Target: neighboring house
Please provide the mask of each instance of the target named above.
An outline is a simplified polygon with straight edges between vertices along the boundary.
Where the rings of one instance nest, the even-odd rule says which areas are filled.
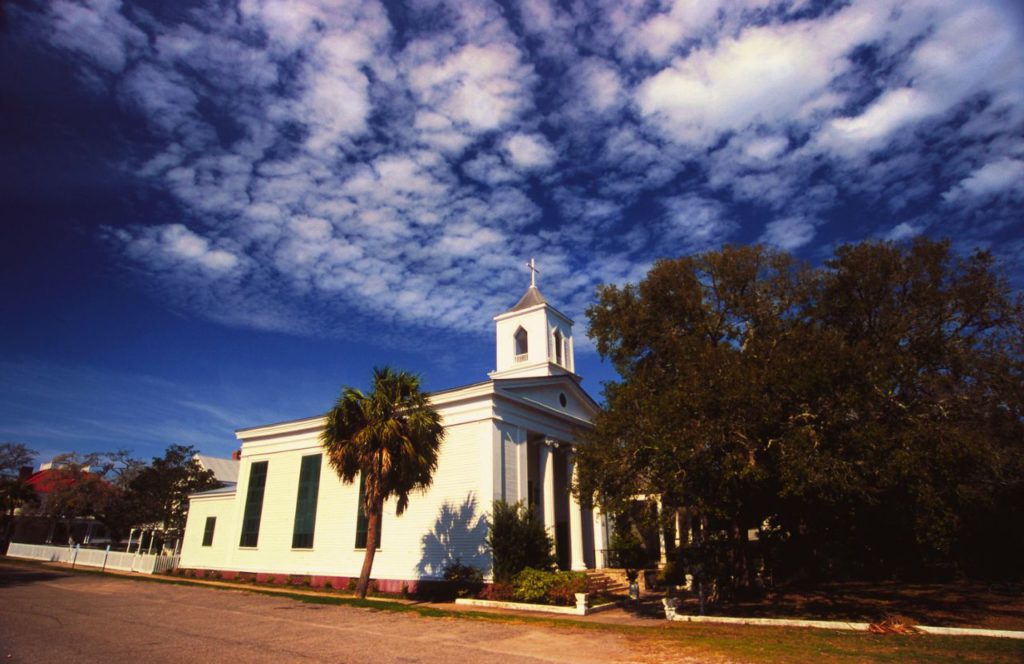
[[[222,486],[229,485],[233,487],[237,484],[240,464],[240,452],[234,452],[232,458],[223,458],[200,454],[195,454],[194,459],[198,462],[202,469],[212,471],[216,480],[222,484]]]
[[[36,492],[37,501],[30,514],[18,514],[11,540],[22,543],[62,545],[72,543],[99,546],[110,543],[110,534],[106,526],[92,517],[78,517],[68,520],[61,520],[39,515],[45,513],[50,495],[58,486],[75,480],[59,473],[53,461],[42,463],[38,471],[32,472],[23,472],[26,484]],[[82,471],[95,478],[89,467],[85,466]],[[110,485],[110,491],[116,490]]]
[[[136,524],[130,529],[127,550],[146,551],[154,550],[176,552],[180,543],[180,530],[168,527],[164,522]],[[202,470],[212,471],[214,478],[219,484],[216,490],[226,490],[234,491],[238,477],[240,452],[235,451],[230,459],[195,453],[193,457]]]
[[[599,407],[580,386],[574,367],[572,321],[548,304],[533,284],[512,309],[496,317],[496,369],[482,382],[429,394],[430,403],[440,413],[446,432],[431,489],[411,495],[407,512],[397,518],[392,500],[385,504],[380,547],[374,560],[373,575],[382,588],[395,590],[423,579],[441,579],[445,565],[457,560],[490,572],[490,555],[484,544],[493,500],[532,503],[554,537],[561,567],[575,569],[604,566],[607,529],[602,514],[578,503],[568,491],[574,471],[572,449],[581,432],[588,429]],[[358,506],[360,483],[343,484],[325,459],[319,437],[326,419],[324,415],[238,430],[236,434],[242,445],[237,488],[230,486],[191,495],[180,567],[238,572],[358,577],[364,555],[366,521]]]

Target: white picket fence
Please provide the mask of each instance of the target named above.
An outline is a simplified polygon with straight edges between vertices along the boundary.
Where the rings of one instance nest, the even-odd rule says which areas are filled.
[[[176,567],[180,556],[167,556],[152,554],[130,553],[91,549],[82,549],[63,546],[40,545],[17,543],[11,543],[7,553],[9,557],[65,563],[83,566],[148,574],[161,573]]]

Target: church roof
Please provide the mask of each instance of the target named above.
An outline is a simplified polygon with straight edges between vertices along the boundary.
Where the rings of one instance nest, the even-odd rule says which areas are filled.
[[[540,292],[535,286],[531,285],[515,306],[508,312],[513,312],[518,311],[542,304],[547,304],[546,300]]]

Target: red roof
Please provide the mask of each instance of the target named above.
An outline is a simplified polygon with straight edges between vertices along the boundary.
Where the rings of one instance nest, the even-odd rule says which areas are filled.
[[[38,493],[45,494],[50,493],[56,485],[70,486],[74,484],[76,479],[73,475],[61,473],[59,469],[53,469],[52,468],[34,472],[25,482]],[[92,478],[101,479],[96,473],[85,472],[84,474]]]

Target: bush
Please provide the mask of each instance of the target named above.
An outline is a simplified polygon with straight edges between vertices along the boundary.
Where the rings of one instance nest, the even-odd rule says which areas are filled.
[[[480,599],[496,601],[512,601],[517,599],[515,585],[505,582],[494,582],[480,593]]]
[[[517,600],[529,603],[551,604],[569,606],[575,605],[575,593],[587,593],[588,580],[584,573],[561,571],[555,572],[526,568],[516,575],[514,582],[514,594]]]
[[[546,598],[549,603],[562,606],[576,606],[576,593],[588,593],[588,579],[586,574],[578,572],[557,572],[558,580],[549,588]]]
[[[446,564],[443,570],[443,577],[452,587],[457,597],[466,597],[477,594],[483,586],[483,576],[481,570],[470,565],[463,565],[457,557],[453,562]]]
[[[356,588],[357,584],[357,579],[353,578],[349,578],[348,582],[345,589],[349,592],[354,592]]]
[[[333,585],[331,579],[330,581],[329,579],[324,582],[322,587],[324,590],[328,590],[328,591],[333,589]]]
[[[535,570],[551,570],[556,562],[552,553],[555,545],[531,506],[524,505],[521,501],[513,504],[500,501],[495,501],[489,531],[486,542],[492,553],[494,580],[502,582],[509,582],[518,574],[529,567]]]

